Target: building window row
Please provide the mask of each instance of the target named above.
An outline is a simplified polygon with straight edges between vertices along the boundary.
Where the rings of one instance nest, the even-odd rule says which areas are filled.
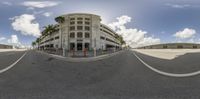
[[[81,32],[77,32],[77,38],[83,38],[83,33]],[[89,32],[85,32],[85,38],[90,38],[90,33]],[[70,34],[70,38],[75,38],[75,32],[71,32]]]
[[[84,21],[85,25],[90,25],[90,22],[85,21],[85,23]],[[83,24],[83,21],[77,21],[77,24]],[[71,21],[70,24],[70,25],[74,25],[75,23],[75,21]]]
[[[83,26],[77,26],[77,30],[83,30]],[[85,30],[90,31],[90,27],[89,26],[85,26],[84,29]],[[73,30],[75,30],[75,26],[70,26],[70,28],[71,32]]]
[[[114,37],[115,36],[111,33],[105,30],[101,29],[100,30],[100,31],[104,32]]]
[[[86,18],[78,17],[77,18],[77,20],[81,20],[85,19],[86,21],[90,21],[90,18]],[[70,21],[75,20],[76,18],[72,17],[74,18],[70,18]]]
[[[106,38],[106,41],[112,42],[116,44],[120,44],[108,38]]]
[[[58,36],[54,38],[51,38],[45,41],[40,43],[41,44],[42,44],[55,40],[59,39],[59,36]]]
[[[83,22],[81,21],[77,21],[77,24],[83,24]]]
[[[102,28],[108,30],[110,32],[114,32],[112,30],[102,25],[100,25]]]
[[[71,25],[75,24],[75,21],[71,21],[70,24]]]

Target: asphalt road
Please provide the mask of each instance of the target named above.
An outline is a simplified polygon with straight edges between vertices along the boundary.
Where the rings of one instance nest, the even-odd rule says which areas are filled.
[[[157,73],[144,66],[134,55],[132,51],[126,51],[119,54],[106,59],[97,61],[89,62],[84,62],[76,63],[59,60],[44,54],[38,53],[34,51],[29,51],[24,58],[20,61],[12,68],[5,72],[0,74],[0,99],[200,99],[200,75],[195,76],[191,77],[182,78],[170,77],[164,76]],[[183,60],[188,59],[193,62],[192,66],[196,66],[196,69],[189,69],[188,64],[175,63],[179,60],[170,60],[174,62],[170,62],[166,60],[161,60],[148,56],[137,53],[140,57],[150,64],[164,71],[179,73],[178,68],[182,71],[179,72],[189,72],[194,71],[199,69],[198,64],[200,67],[200,63],[193,58],[199,58],[199,55],[186,55],[181,57],[180,61],[185,61],[189,62],[189,60]],[[6,53],[0,53],[0,62],[5,65],[2,61],[4,56],[11,63],[10,58],[17,58],[19,53],[21,56],[24,52],[20,53],[17,52],[12,55],[6,55]],[[182,67],[187,69],[183,71]],[[158,62],[154,60],[160,60]],[[174,66],[169,66],[171,64]],[[182,66],[178,66],[181,64]]]

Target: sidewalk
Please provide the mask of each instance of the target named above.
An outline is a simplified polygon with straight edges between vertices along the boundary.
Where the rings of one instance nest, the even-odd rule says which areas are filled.
[[[0,52],[4,52],[15,51],[26,51],[28,49],[0,49]]]
[[[38,51],[38,52],[48,55],[57,59],[66,61],[71,62],[87,62],[100,60],[108,58],[118,54],[124,52],[124,50],[122,50],[112,53],[101,55],[99,55],[95,57],[94,56],[92,57],[66,57],[58,55],[46,53],[47,52]]]

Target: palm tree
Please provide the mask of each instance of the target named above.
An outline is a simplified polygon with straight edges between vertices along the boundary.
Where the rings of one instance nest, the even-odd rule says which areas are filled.
[[[38,51],[39,49],[39,45],[41,40],[39,39],[41,38],[37,38],[35,42],[36,42],[38,46]]]
[[[63,22],[64,24],[65,18],[63,16],[59,16],[55,18],[55,21],[59,23],[59,29],[61,41],[61,49],[62,47],[62,37],[61,26]]]
[[[36,44],[36,42],[34,40],[32,43],[33,49]]]
[[[116,34],[116,38],[119,40],[122,45],[125,44],[126,44],[126,43],[121,35]]]
[[[43,32],[41,33],[45,36],[51,35],[53,33],[57,31],[58,31],[57,26],[57,25],[50,24],[50,25],[45,26]]]
[[[65,19],[63,16],[59,16],[55,18],[55,21],[59,23],[64,23]]]

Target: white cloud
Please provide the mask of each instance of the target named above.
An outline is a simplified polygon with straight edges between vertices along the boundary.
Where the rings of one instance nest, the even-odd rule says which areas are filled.
[[[32,22],[35,20],[35,16],[33,15],[28,14],[24,14],[20,16],[16,16],[10,19],[14,20],[13,21],[12,24],[13,29],[17,31],[19,31],[24,35],[29,35],[37,37],[41,35],[40,32],[39,27],[39,23],[35,22]]]
[[[17,35],[11,35],[11,37],[12,38],[8,39],[8,43],[15,44],[20,44],[19,40],[18,39]]]
[[[131,17],[124,15],[122,16],[117,18],[118,21],[116,22],[114,22],[107,25],[109,26],[120,35],[122,35],[122,36],[128,45],[130,45],[130,46],[135,48],[136,47],[144,46],[154,44],[158,44],[160,43],[160,39],[159,38],[155,38],[152,36],[147,36],[147,32],[145,31],[134,28],[131,28],[127,29],[125,25],[130,22],[131,22]]]
[[[3,3],[2,1],[2,4],[10,6],[13,5],[11,2],[4,1]]]
[[[22,44],[21,43],[18,38],[17,35],[11,35],[11,37],[12,38],[8,39],[8,43],[14,46],[21,48],[25,48],[26,47]]]
[[[196,33],[197,32],[193,29],[186,28],[182,31],[176,32],[173,36],[177,37],[175,38],[185,39],[192,38]]]
[[[164,5],[174,8],[180,8],[193,7],[191,5],[187,4],[179,5],[181,4],[174,4],[168,3]]]
[[[35,8],[39,8],[52,7],[57,5],[61,2],[51,1],[26,1],[21,4],[24,6],[26,6],[32,9]]]
[[[45,12],[43,11],[33,11],[34,16],[35,15],[42,14]]]
[[[52,15],[52,13],[50,12],[46,12],[42,14],[47,17],[48,17]]]
[[[4,37],[0,37],[0,41],[6,40],[6,38]]]

